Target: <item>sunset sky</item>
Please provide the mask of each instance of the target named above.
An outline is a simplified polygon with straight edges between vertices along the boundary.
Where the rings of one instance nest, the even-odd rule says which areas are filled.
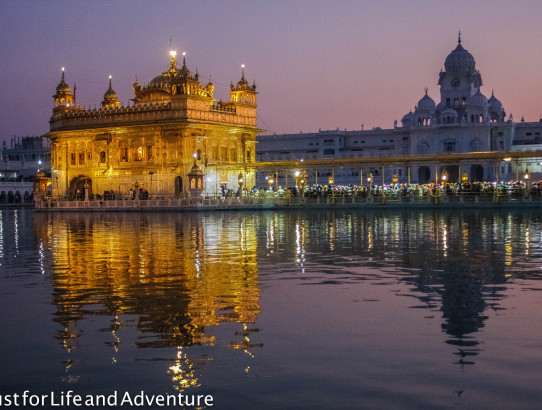
[[[279,0],[269,1],[12,1],[0,0],[0,10],[2,17],[0,51],[2,101],[0,139],[47,133],[53,102],[52,96],[60,79],[61,67],[66,68],[66,80],[70,86],[77,83],[77,105],[99,106],[108,85],[108,76],[112,75],[114,89],[126,106],[133,96],[132,85],[137,77],[143,85],[168,68],[170,43],[178,53],[186,51],[188,69],[199,71],[201,81],[207,82],[210,75],[215,85],[215,98],[228,99],[229,81],[238,82],[244,63],[247,80],[258,85],[258,126],[270,133],[296,133],[339,128],[347,130],[376,127],[389,128],[415,105],[427,86],[432,99],[439,100],[438,76],[446,57],[457,45],[457,33],[461,29],[463,46],[474,56],[483,81],[482,91],[488,98],[493,90],[514,120],[538,121],[542,113],[542,1],[514,1],[413,1],[398,0],[360,1]]]

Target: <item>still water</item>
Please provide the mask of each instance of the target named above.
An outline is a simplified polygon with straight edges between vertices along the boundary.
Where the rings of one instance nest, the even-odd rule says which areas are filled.
[[[150,394],[212,394],[215,409],[339,409],[538,408],[542,398],[542,213],[530,211],[371,211],[298,212],[45,214],[28,211],[0,211],[0,396],[31,390],[35,394],[72,390],[81,395],[106,395],[115,391]]]

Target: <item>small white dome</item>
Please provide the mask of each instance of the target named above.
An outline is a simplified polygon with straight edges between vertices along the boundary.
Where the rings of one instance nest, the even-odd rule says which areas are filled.
[[[414,121],[414,117],[412,111],[410,111],[410,112],[403,116],[401,120],[402,123],[404,123],[408,121],[412,122]]]
[[[492,110],[496,112],[500,112],[502,109],[502,104],[496,97],[495,99],[494,95],[492,91],[492,95],[488,101],[489,105]]]
[[[417,109],[421,111],[433,111],[435,108],[435,104],[434,100],[430,97],[428,95],[426,89],[426,92],[424,96],[420,99],[417,105]]]
[[[485,109],[488,105],[488,101],[486,97],[479,91],[477,93],[472,96],[469,100],[469,106],[472,108],[476,107]]]

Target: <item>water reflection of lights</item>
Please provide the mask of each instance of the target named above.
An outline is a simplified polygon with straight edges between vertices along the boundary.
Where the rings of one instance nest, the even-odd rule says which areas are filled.
[[[468,225],[465,221],[462,226],[462,244],[464,249],[468,248],[468,236],[469,234]]]
[[[199,387],[200,385],[199,380],[196,373],[196,369],[193,362],[189,359],[187,353],[183,352],[183,347],[179,345],[175,363],[169,368],[168,373],[172,375],[172,380],[174,383],[174,388],[180,391],[190,388]]]
[[[527,256],[529,255],[530,237],[530,231],[528,227],[527,226],[525,233],[525,255]]]
[[[16,254],[20,253],[19,252],[19,240],[18,242],[19,237],[18,218],[18,212],[15,212],[14,217],[14,227],[15,231],[14,234],[14,238]]]
[[[373,250],[374,246],[373,227],[374,226],[370,225],[368,227],[368,239],[367,237],[368,250]]]
[[[444,257],[447,257],[448,243],[447,239],[448,233],[447,227],[445,224],[443,227],[443,231],[442,235],[443,241]]]
[[[40,243],[39,248],[39,259],[41,274],[44,275],[45,275],[44,261],[44,244],[42,243]]]
[[[335,250],[336,234],[336,229],[334,221],[329,225],[329,243],[330,251],[334,251]]]
[[[510,214],[509,214],[507,218],[505,226],[506,226],[505,241],[504,240],[505,246],[505,265],[507,266],[511,266],[512,264],[512,218]]]
[[[263,344],[255,344],[251,342],[250,336],[251,332],[256,332],[260,330],[256,328],[252,329],[249,329],[246,323],[243,323],[243,331],[240,333],[236,331],[236,335],[241,335],[244,339],[240,342],[231,342],[229,345],[231,348],[243,350],[244,353],[248,355],[252,360],[256,356],[248,349],[255,347],[263,347]],[[249,365],[245,368],[245,372],[248,373],[250,369]]]
[[[297,222],[296,225],[296,261],[302,269],[303,275],[305,272],[304,264],[305,260],[304,239],[305,235],[304,226],[302,223]]]
[[[196,273],[196,277],[198,277],[199,279],[200,273],[200,267],[201,267],[200,263],[200,259],[199,250],[196,250],[195,265]]]
[[[270,250],[272,253],[272,248],[274,247],[275,243],[275,234],[276,236],[274,221],[270,218],[267,223],[266,236],[266,249]]]
[[[119,350],[118,347],[120,343],[120,339],[117,334],[117,331],[121,328],[121,324],[118,319],[118,316],[115,316],[113,320],[112,327],[111,325],[112,331],[111,331],[113,338],[113,344],[114,354],[112,358],[112,362],[113,364],[117,363],[116,356]]]
[[[0,211],[0,258],[3,258],[4,256],[4,243],[3,239],[4,235],[3,223],[3,212]],[[1,262],[0,265],[1,267]]]

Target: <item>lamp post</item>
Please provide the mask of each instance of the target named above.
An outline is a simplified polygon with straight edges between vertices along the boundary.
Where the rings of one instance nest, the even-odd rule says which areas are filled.
[[[448,177],[448,174],[446,170],[443,170],[441,174],[442,184],[443,190],[443,194],[445,197],[446,193],[446,189]]]
[[[240,193],[240,196],[242,199],[243,195],[243,189],[242,189],[244,181],[243,174],[240,172],[238,176],[238,181]]]
[[[528,193],[529,185],[530,174],[528,169],[525,169],[524,174],[525,186],[526,194]]]
[[[368,177],[367,180],[369,184],[369,188],[368,195],[370,197],[372,193],[372,186],[373,176],[372,172],[370,172]]]
[[[274,182],[274,176],[272,175],[267,177],[266,178],[268,182],[269,188],[269,190],[274,190],[272,189]]]
[[[308,182],[308,178],[307,174],[304,170],[300,172],[299,181],[300,194],[301,198],[304,198],[304,188],[307,184]]]

